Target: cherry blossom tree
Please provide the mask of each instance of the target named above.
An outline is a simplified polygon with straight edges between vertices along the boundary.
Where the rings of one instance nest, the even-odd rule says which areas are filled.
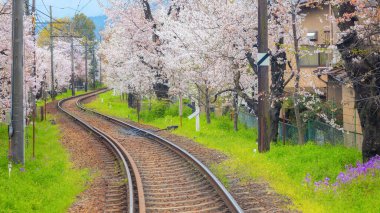
[[[105,11],[109,19],[109,24],[103,32],[103,41],[100,48],[100,53],[105,62],[104,66],[105,74],[105,81],[110,85],[112,85],[121,92],[126,92],[132,94],[140,95],[151,91],[155,80],[155,73],[150,71],[155,68],[149,64],[157,64],[155,56],[151,54],[154,43],[151,38],[153,33],[151,25],[145,18],[143,11],[140,4],[125,4],[120,1],[112,1],[113,6]]]
[[[11,65],[10,61],[11,51],[11,35],[9,34],[11,31],[11,21],[10,10],[11,12],[10,4],[5,3],[0,5],[0,110],[1,120],[5,121],[7,111],[10,107],[10,99],[9,99],[11,92],[11,71],[10,73]]]
[[[210,122],[210,108],[211,96],[218,95],[227,92],[239,92],[243,94],[244,90],[251,88],[256,76],[248,66],[248,61],[245,60],[247,52],[254,52],[253,44],[255,43],[257,33],[255,27],[257,24],[250,14],[255,11],[256,7],[253,1],[242,1],[231,3],[224,1],[208,1],[196,0],[194,1],[173,1],[170,7],[173,12],[168,16],[162,12],[160,16],[162,25],[158,29],[158,34],[162,41],[161,47],[163,54],[164,71],[168,77],[171,90],[182,93],[185,91],[198,98],[198,102],[205,106],[207,121]]]
[[[380,24],[380,12],[378,0],[333,0],[332,3],[335,7],[335,11],[336,21],[341,32],[337,46],[343,61],[343,65],[345,69],[355,92],[356,107],[358,110],[363,132],[363,147],[362,145],[363,160],[367,161],[372,157],[376,155],[380,155],[380,85]]]
[[[37,95],[37,94],[44,85],[45,89],[50,87],[50,53],[46,47],[36,47],[34,43],[35,39],[32,32],[33,28],[32,16],[24,16],[24,94],[25,100],[24,100],[26,115],[31,114],[31,107],[33,106],[32,99],[29,98],[31,94]],[[10,110],[11,82],[11,66],[12,62],[11,51],[12,22],[11,15],[11,3],[6,1],[5,3],[0,3],[0,113],[1,117],[0,120],[5,121],[6,117]],[[56,88],[62,88],[68,86],[71,74],[69,57],[70,55],[70,44],[63,41],[58,41],[56,45],[55,56],[56,60],[54,66],[56,70]],[[75,63],[77,76],[84,76],[84,67],[82,58],[83,54],[83,48],[79,46],[79,41],[76,41],[75,46]],[[34,76],[34,72],[34,52],[36,52],[36,72]]]
[[[9,112],[11,104],[10,100],[11,92],[11,69],[12,59],[11,55],[12,35],[12,30],[11,3],[7,1],[0,3],[0,117],[0,121],[5,121],[6,117]],[[25,76],[24,81],[24,93],[25,101],[24,101],[26,113],[29,114],[30,112],[30,103],[28,103],[28,96],[30,89],[34,85],[34,81],[32,75],[32,54],[26,54],[24,58],[24,74]],[[32,25],[32,20],[30,16],[25,16],[24,19],[24,45],[25,53],[30,53],[34,52],[33,37],[31,33]]]

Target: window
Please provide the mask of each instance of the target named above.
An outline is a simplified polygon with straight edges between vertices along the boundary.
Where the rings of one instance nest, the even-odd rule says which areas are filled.
[[[302,50],[309,53],[302,56],[301,55],[300,62],[301,67],[316,67],[327,66],[328,58],[328,54],[324,52],[324,47],[304,46],[302,46],[301,49]],[[317,50],[319,50],[319,53],[316,53]]]

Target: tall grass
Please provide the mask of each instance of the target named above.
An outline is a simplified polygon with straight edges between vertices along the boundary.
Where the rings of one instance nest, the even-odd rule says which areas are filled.
[[[227,117],[214,117],[210,125],[206,124],[205,116],[201,116],[201,132],[195,132],[195,121],[184,118],[183,127],[172,133],[187,137],[212,149],[216,149],[228,155],[229,159],[218,165],[213,165],[212,169],[225,184],[227,184],[226,173],[237,173],[242,181],[256,180],[268,182],[278,193],[288,196],[293,202],[292,208],[306,212],[359,212],[380,212],[380,180],[379,176],[366,179],[358,180],[334,190],[317,190],[311,185],[305,184],[305,178],[308,174],[316,181],[328,177],[334,181],[338,174],[345,169],[346,165],[354,164],[362,158],[358,150],[341,146],[326,145],[322,146],[310,142],[303,146],[293,145],[272,145],[270,152],[263,154],[257,153],[257,145],[256,141],[257,135],[256,129],[249,129],[240,124],[238,133],[233,130],[233,122]],[[100,97],[86,106],[110,115],[122,118],[127,118],[136,121],[137,117],[134,109],[128,108],[126,103],[121,101],[119,96],[113,96],[111,92],[99,95]],[[172,125],[179,125],[179,120],[176,109],[178,105],[165,106],[164,110],[153,110],[154,106],[161,109],[163,103],[154,102],[151,112],[145,108],[142,112],[143,122],[147,124],[162,128]],[[186,114],[190,113],[188,108]]]

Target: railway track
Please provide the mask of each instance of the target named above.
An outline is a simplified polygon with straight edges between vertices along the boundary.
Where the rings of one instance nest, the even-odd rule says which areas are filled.
[[[89,94],[71,98],[64,100],[59,103],[59,108],[67,114],[106,141],[122,163],[122,167],[128,177],[128,208],[129,212],[243,212],[235,200],[215,176],[210,171],[206,166],[189,153],[171,142],[151,132],[137,127],[125,122],[99,113],[85,107],[80,103],[106,90],[103,90]]]

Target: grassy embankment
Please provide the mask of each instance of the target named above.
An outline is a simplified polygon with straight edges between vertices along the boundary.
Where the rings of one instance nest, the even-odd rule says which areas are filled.
[[[346,165],[354,164],[361,159],[361,155],[357,150],[339,146],[320,146],[309,143],[303,146],[292,146],[272,145],[270,153],[260,154],[253,151],[258,148],[256,142],[257,133],[255,129],[249,129],[241,125],[239,132],[234,132],[232,122],[226,117],[214,117],[211,124],[207,125],[204,117],[201,117],[201,132],[195,132],[195,120],[184,119],[184,126],[172,133],[187,137],[210,148],[218,150],[228,155],[230,159],[219,165],[214,165],[212,169],[225,184],[225,171],[238,174],[244,180],[254,179],[267,182],[279,193],[288,196],[295,205],[291,207],[306,212],[380,212],[380,181],[379,174],[355,180],[347,184],[343,184],[335,190],[331,187],[326,189],[316,189],[312,182],[322,180],[328,177],[334,182],[340,172],[345,170]],[[135,110],[128,108],[126,103],[121,101],[119,96],[112,96],[112,91],[99,96],[96,100],[88,104],[87,107],[95,109],[103,113],[122,118],[128,118],[136,122],[137,118]],[[179,121],[178,115],[178,105],[168,106],[154,100],[151,111],[143,110],[141,116],[143,123],[162,128],[172,125],[178,125]],[[304,180],[308,173],[311,177],[310,184]],[[190,110],[186,109],[185,115],[189,114]]]
[[[33,160],[32,153],[32,134],[31,127],[27,128],[27,142],[25,147],[26,157],[26,162],[24,167],[13,164],[10,177],[8,171],[8,139],[7,126],[0,122],[0,212],[65,212],[71,205],[76,200],[76,196],[85,189],[85,184],[90,178],[88,171],[75,169],[70,161],[68,153],[59,142],[60,133],[57,125],[53,125],[48,121],[36,122],[36,156]]]
[[[61,93],[57,95],[55,99],[58,100],[60,100],[71,97],[72,96],[72,92],[71,90],[67,90],[65,93]],[[44,100],[41,99],[37,101],[37,106],[44,106]],[[84,90],[78,90],[80,91],[76,91],[75,95],[80,95],[85,93]],[[46,101],[48,103],[52,101],[51,97],[49,95],[49,99],[48,97]],[[91,90],[88,91],[91,92]]]

